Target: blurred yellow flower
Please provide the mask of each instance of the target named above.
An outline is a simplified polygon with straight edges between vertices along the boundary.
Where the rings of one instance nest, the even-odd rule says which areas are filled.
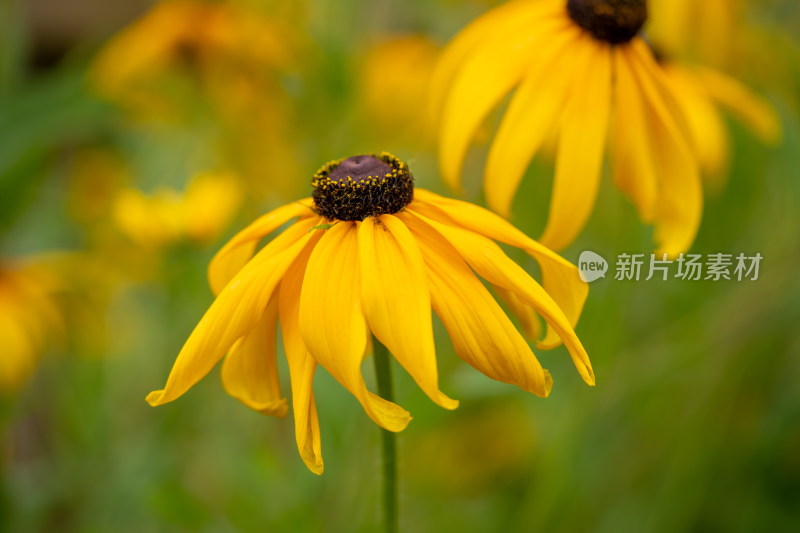
[[[232,175],[225,173],[201,173],[192,178],[185,192],[181,194],[171,189],[162,188],[149,196],[136,189],[126,188],[119,192],[115,199],[113,207],[113,217],[121,231],[140,246],[147,248],[160,248],[185,238],[200,243],[208,243],[217,238],[228,226],[242,202],[243,196],[240,184]]]
[[[378,134],[388,141],[407,140],[420,144],[426,143],[433,139],[433,124],[421,104],[427,96],[431,77],[440,51],[439,47],[425,36],[409,34],[390,37],[377,43],[369,49],[362,63],[360,89],[363,95],[362,101],[369,121],[371,135]]]
[[[485,193],[491,208],[508,217],[513,198],[527,167],[553,130],[559,131],[554,183],[548,221],[540,242],[556,250],[567,247],[582,230],[595,205],[607,143],[610,151],[614,184],[632,199],[643,222],[655,224],[655,239],[660,251],[675,255],[691,246],[702,216],[702,190],[697,163],[682,130],[670,84],[639,33],[647,17],[645,0],[516,0],[490,11],[465,28],[447,47],[434,74],[432,103],[439,116],[439,161],[444,180],[454,189],[459,189],[463,162],[474,134],[492,109],[517,85],[489,151],[484,176]]]
[[[564,342],[582,378],[593,386],[595,378],[586,352],[573,330],[589,290],[574,266],[489,212],[466,202],[451,200],[415,188],[407,165],[386,153],[376,156],[358,156],[328,163],[313,177],[314,195],[262,216],[223,247],[209,265],[209,281],[217,297],[180,352],[164,389],[152,392],[146,399],[152,406],[173,402],[203,377],[227,354],[221,370],[225,390],[248,406],[266,414],[284,417],[289,407],[281,396],[276,361],[276,325],[280,325],[290,373],[297,443],[301,456],[311,472],[323,472],[318,417],[311,383],[319,363],[359,400],[367,414],[380,426],[394,432],[404,430],[411,418],[407,410],[368,391],[360,371],[370,332],[389,349],[427,395],[439,405],[451,410],[459,404],[439,391],[430,307],[445,324],[459,356],[486,375],[546,398],[553,383],[521,335],[475,274],[511,293],[545,319],[549,329],[537,346],[548,349]],[[506,256],[495,240],[524,250],[540,262],[544,287]],[[259,241],[292,219],[297,220],[253,256]]]
[[[43,352],[54,340],[62,335],[64,327],[61,315],[53,299],[53,294],[60,284],[52,271],[45,266],[34,261],[19,262],[1,261],[0,266],[0,344],[0,393],[7,395],[14,394],[34,371]]]
[[[745,125],[765,144],[776,145],[781,139],[781,128],[779,119],[772,105],[736,80],[722,73],[708,68],[675,61],[661,60],[667,81],[685,119],[690,141],[707,181],[717,189],[723,185],[726,177],[730,153],[730,139],[722,112],[726,111]]]
[[[171,77],[186,77],[198,82],[213,95],[220,91],[227,95],[253,83],[264,72],[287,67],[292,58],[291,33],[280,23],[265,17],[242,2],[209,2],[198,0],[165,0],[155,5],[147,14],[124,30],[108,43],[95,62],[92,71],[92,80],[103,93],[113,98],[137,107],[142,111],[173,112],[178,100],[158,101],[165,96]],[[219,105],[226,105],[226,98],[218,100]]]
[[[294,172],[296,165],[287,140],[293,131],[293,102],[285,91],[281,77],[295,70],[305,45],[302,35],[260,3],[233,0],[218,2],[195,0],[165,0],[155,5],[148,13],[115,36],[101,51],[92,66],[90,78],[95,88],[107,98],[122,105],[134,119],[153,125],[190,122],[195,139],[205,143],[201,151],[213,157],[211,163],[234,169],[242,176],[258,176],[249,184],[259,200],[276,193],[294,195],[295,182],[281,178]]]

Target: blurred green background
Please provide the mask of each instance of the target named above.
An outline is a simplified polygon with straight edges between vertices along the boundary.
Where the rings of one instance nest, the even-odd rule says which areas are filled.
[[[161,387],[183,342],[213,299],[205,279],[206,264],[223,242],[262,212],[310,193],[310,175],[327,160],[388,149],[409,163],[419,186],[447,194],[438,178],[433,137],[420,97],[440,46],[494,2],[449,0],[409,1],[326,0],[174,3],[140,25],[150,1],[1,1],[0,6],[0,268],[20,268],[44,279],[58,318],[48,319],[35,370],[0,394],[0,530],[12,532],[152,532],[376,531],[379,514],[379,432],[355,400],[322,369],[315,383],[326,469],[321,478],[307,471],[296,451],[293,422],[262,417],[223,393],[216,370],[181,399],[156,410],[143,402],[147,392]],[[615,281],[612,276],[594,284],[577,331],[592,358],[598,385],[591,389],[582,382],[563,348],[537,354],[556,381],[547,401],[483,377],[456,357],[442,325],[434,317],[442,391],[462,402],[455,413],[436,408],[396,364],[397,399],[415,418],[399,437],[401,531],[793,531],[800,522],[800,247],[800,91],[800,17],[795,0],[750,2],[744,24],[768,53],[750,62],[735,56],[726,68],[772,102],[782,118],[783,142],[776,148],[763,147],[735,121],[729,121],[733,147],[727,188],[707,194],[702,228],[691,252],[763,255],[759,281]],[[651,253],[651,233],[606,176],[595,213],[580,240],[562,254],[575,263],[581,250],[594,250],[611,261],[620,253]],[[553,170],[546,160],[533,164],[518,197],[512,222],[534,237],[542,232]],[[481,203],[479,180],[491,128],[467,160],[467,199]],[[222,178],[193,195],[188,192],[205,172]],[[285,396],[290,394],[286,364],[279,356]],[[523,254],[508,250],[513,258],[536,270]],[[363,370],[371,384],[371,361]]]

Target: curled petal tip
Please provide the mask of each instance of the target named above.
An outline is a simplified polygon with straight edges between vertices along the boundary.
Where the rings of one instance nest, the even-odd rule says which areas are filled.
[[[460,403],[459,401],[454,399],[450,398],[442,393],[436,400],[436,403],[442,407],[449,410],[454,410],[458,408]]]
[[[150,405],[154,407],[159,406],[164,404],[161,401],[164,394],[164,390],[158,390],[152,392],[148,394],[146,398],[146,402]]]
[[[311,457],[302,456],[303,460],[308,469],[313,473],[317,475],[322,475],[324,470],[323,462],[321,458],[315,456]]]
[[[396,433],[398,433],[406,429],[413,417],[407,413],[407,416],[402,419],[398,420],[389,427],[383,426],[386,430]]]

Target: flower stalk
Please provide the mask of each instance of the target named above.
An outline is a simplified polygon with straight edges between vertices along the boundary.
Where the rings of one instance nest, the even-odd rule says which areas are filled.
[[[386,533],[398,533],[398,490],[397,467],[397,444],[396,433],[381,428],[382,448],[382,488],[383,526],[382,530]],[[373,349],[378,395],[389,401],[394,401],[394,395],[392,379],[391,363],[388,349],[373,336]]]

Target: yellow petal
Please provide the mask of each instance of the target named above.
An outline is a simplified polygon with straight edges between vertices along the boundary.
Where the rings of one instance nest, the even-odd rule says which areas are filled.
[[[358,223],[350,222],[341,222],[326,230],[311,254],[306,271],[300,298],[299,322],[302,339],[312,356],[360,401],[366,412],[378,425],[390,431],[402,431],[411,419],[409,413],[396,404],[383,399],[367,390],[360,368],[366,348],[368,334],[361,304],[361,277],[358,259],[357,231]]]
[[[217,295],[251,257],[260,239],[272,232],[292,218],[310,216],[316,216],[311,207],[311,200],[308,198],[280,207],[262,216],[232,238],[213,258],[208,269],[208,277],[213,293]]]
[[[300,332],[299,321],[300,294],[308,260],[313,248],[307,247],[298,257],[281,281],[279,302],[281,331],[291,379],[292,395],[292,403],[294,415],[296,440],[300,455],[309,470],[317,474],[322,474],[323,470],[319,424],[317,410],[313,392],[313,381],[317,363],[305,347]],[[312,240],[312,247],[322,235],[323,231],[315,231]]]
[[[576,367],[587,384],[594,385],[594,376],[588,356],[566,316],[549,294],[518,265],[505,255],[498,245],[491,240],[474,232],[442,224],[417,213],[408,211],[441,234],[458,252],[475,272],[490,283],[504,288],[514,293],[526,304],[534,308],[550,326],[549,330],[562,339],[569,352]],[[548,332],[545,343],[553,343]]]
[[[422,189],[415,189],[415,201],[408,207],[439,222],[466,229],[511,246],[523,249],[539,263],[542,273],[542,284],[564,313],[573,327],[577,324],[585,301],[588,295],[588,284],[582,281],[577,268],[560,256],[524,234],[508,222],[494,213],[470,203],[446,198]]]
[[[780,120],[773,106],[767,101],[736,80],[719,72],[706,68],[698,67],[695,72],[701,80],[708,94],[750,129],[765,143],[774,145],[780,142],[782,135]]]
[[[439,146],[440,169],[446,183],[454,190],[460,189],[460,177],[462,165],[470,143],[480,125],[488,114],[517,83],[544,43],[571,25],[563,7],[554,11],[552,1],[531,5],[530,12],[515,19],[513,24],[505,25],[482,44],[463,64],[452,83],[444,105],[440,127]]]
[[[707,180],[713,178],[715,185],[720,186],[726,172],[729,155],[729,138],[724,120],[718,108],[702,86],[700,80],[690,70],[674,64],[666,64],[663,68],[675,99],[682,111],[689,129],[689,140]]]
[[[528,339],[533,340],[538,340],[542,334],[540,318],[531,307],[526,305],[518,296],[512,292],[493,284],[492,288],[499,300],[505,304],[518,319],[520,322],[524,336]]]
[[[243,267],[217,297],[189,337],[178,355],[164,389],[152,392],[147,397],[147,402],[154,406],[162,405],[176,399],[207,374],[232,347],[236,341],[250,332],[261,320],[274,291],[289,266],[312,238],[308,231],[322,219],[316,218],[297,222],[283,233],[297,234],[292,245],[276,252],[275,240],[271,242]]]
[[[264,414],[283,418],[289,409],[286,399],[281,397],[276,357],[276,336],[278,307],[277,299],[274,295],[270,300],[263,317],[252,331],[237,341],[223,362],[221,376],[224,387],[229,394],[251,408]]]
[[[588,62],[577,67],[581,82],[577,84],[566,109],[561,128],[553,189],[547,224],[540,242],[551,249],[560,250],[571,244],[586,224],[595,204],[601,176],[611,101],[611,47],[607,44],[595,42],[591,46]]]
[[[358,231],[358,248],[361,272],[361,296],[364,314],[370,329],[380,342],[384,344],[430,398],[439,405],[448,409],[456,409],[458,402],[447,397],[438,389],[438,375],[431,318],[431,307],[430,294],[423,258],[415,241],[405,224],[392,215],[384,215],[378,218],[369,217],[363,220]]]
[[[655,240],[658,245],[657,256],[666,252],[671,258],[688,250],[695,238],[702,216],[702,189],[697,163],[666,102],[663,89],[666,84],[659,73],[649,50],[643,42],[633,41],[634,45],[624,54],[646,100],[649,122],[650,136],[653,141],[654,167],[659,175],[659,197],[656,209],[656,223]]]
[[[430,103],[432,115],[436,119],[440,113],[445,99],[453,78],[467,56],[481,41],[496,32],[501,30],[506,22],[530,11],[530,3],[526,0],[505,3],[489,11],[469,24],[459,32],[455,38],[447,44],[439,59],[431,80],[431,94]]]
[[[504,216],[509,216],[513,198],[528,165],[539,149],[562,113],[563,103],[568,93],[567,88],[575,76],[575,65],[573,61],[564,61],[562,55],[567,47],[580,46],[585,51],[591,51],[592,39],[576,28],[569,28],[557,34],[534,57],[533,62],[525,72],[524,79],[512,97],[491,147],[487,159],[484,182],[487,201],[490,207]],[[582,82],[579,88],[586,89]]]
[[[644,100],[622,48],[615,48],[614,53],[616,83],[614,97],[615,106],[611,138],[611,147],[613,163],[613,179],[616,187],[629,197],[636,207],[640,218],[643,222],[650,223],[654,222],[658,192],[658,180],[652,143],[647,124],[647,111]]]
[[[528,345],[496,302],[453,247],[438,233],[409,212],[405,211],[396,215],[409,226],[417,242],[426,263],[433,307],[448,331],[457,354],[466,362],[492,379],[518,386],[524,390],[546,398],[552,387],[552,377],[541,366]]]

